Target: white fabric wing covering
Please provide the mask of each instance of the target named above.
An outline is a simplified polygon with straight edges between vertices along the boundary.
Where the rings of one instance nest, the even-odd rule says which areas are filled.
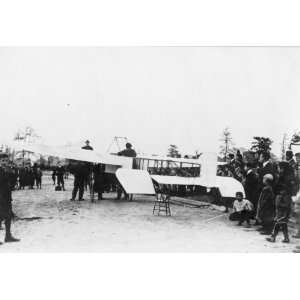
[[[38,144],[16,143],[11,146],[18,151],[23,151],[23,150],[48,156],[51,156],[74,160],[83,161],[94,163],[100,163],[110,165],[114,165],[126,168],[130,168],[132,165],[132,158],[111,155],[109,154],[103,155],[105,154],[100,154],[95,151],[90,151],[82,149],[63,147],[55,147],[46,145]]]
[[[216,177],[216,187],[218,187],[222,197],[229,197],[234,198],[237,191],[238,192],[242,192],[245,198],[245,192],[242,183],[235,179],[231,177],[217,176]]]
[[[223,198],[224,197],[235,197],[236,192],[240,191],[245,195],[243,186],[240,182],[233,178],[229,177],[215,176],[214,184],[212,184],[211,179],[206,178],[196,177],[188,178],[190,177],[169,176],[155,175],[151,175],[152,179],[160,184],[181,185],[192,185],[201,186],[209,188],[215,187],[218,188]]]
[[[128,194],[138,194],[153,195],[155,194],[155,190],[150,176],[148,172],[143,170],[132,170],[120,168],[116,172],[117,179],[118,179],[122,186]]]

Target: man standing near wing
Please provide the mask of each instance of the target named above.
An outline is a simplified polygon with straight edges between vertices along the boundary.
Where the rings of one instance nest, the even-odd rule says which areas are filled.
[[[71,163],[69,167],[70,173],[74,174],[74,187],[72,193],[72,198],[69,200],[73,201],[75,200],[78,192],[79,192],[79,196],[78,200],[83,202],[84,187],[85,181],[88,175],[88,168],[84,162],[79,162],[71,161]]]
[[[11,233],[11,223],[13,215],[12,208],[12,188],[11,177],[9,173],[8,162],[8,155],[4,153],[0,153],[0,222],[4,221],[5,225],[5,242],[17,242],[20,240],[13,237]]]
[[[58,186],[62,188],[63,191],[65,191],[64,181],[65,169],[61,164],[59,161],[57,168],[56,169],[57,182]]]

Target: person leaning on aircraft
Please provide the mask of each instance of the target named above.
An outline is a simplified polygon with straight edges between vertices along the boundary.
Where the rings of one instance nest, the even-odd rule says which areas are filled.
[[[135,150],[131,148],[133,147],[132,146],[131,143],[126,143],[126,149],[123,150],[119,152],[118,153],[119,156],[134,157],[138,156],[137,155]]]

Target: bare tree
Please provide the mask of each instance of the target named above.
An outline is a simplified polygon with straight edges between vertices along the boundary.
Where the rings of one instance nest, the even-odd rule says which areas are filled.
[[[226,157],[227,155],[230,151],[234,145],[232,138],[231,132],[230,131],[228,127],[227,127],[223,130],[222,135],[222,136],[220,140],[222,143],[222,145],[220,147],[220,154]]]
[[[281,159],[283,160],[285,159],[285,155],[287,147],[287,143],[288,137],[286,132],[285,134],[284,132],[282,141],[281,146]]]
[[[14,140],[18,140],[19,141],[23,140],[25,142],[33,142],[40,138],[40,137],[32,127],[28,126],[27,126],[23,129],[19,129],[15,135]]]

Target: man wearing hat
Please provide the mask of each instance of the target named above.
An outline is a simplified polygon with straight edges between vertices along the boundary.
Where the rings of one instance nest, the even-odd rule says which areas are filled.
[[[12,185],[10,180],[9,167],[9,162],[8,155],[4,153],[0,153],[0,222],[4,221],[5,225],[5,242],[17,242],[20,240],[13,237],[11,233],[11,221],[13,216],[12,207]]]
[[[92,171],[92,164],[88,163],[86,163],[87,169],[88,169],[88,173],[87,173],[85,178],[84,179],[84,186],[87,191],[88,185],[89,187],[90,178],[89,178]],[[94,150],[93,147],[90,146],[90,141],[88,140],[86,140],[85,145],[80,149],[92,151]]]
[[[92,150],[90,151],[94,150],[93,147],[90,146],[90,142],[91,141],[87,140],[86,139],[85,146],[82,147],[82,149],[87,150]]]

